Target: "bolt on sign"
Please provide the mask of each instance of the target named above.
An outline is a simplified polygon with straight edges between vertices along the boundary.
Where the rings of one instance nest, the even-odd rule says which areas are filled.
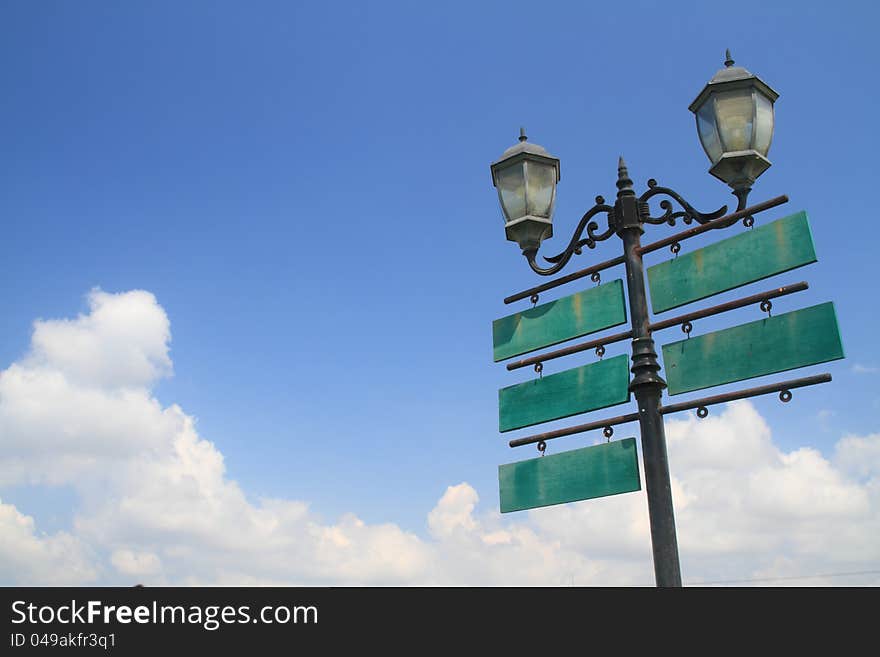
[[[828,302],[817,305],[665,345],[662,348],[669,394],[673,395],[752,378],[843,358],[844,354],[833,304]]]
[[[618,356],[504,388],[499,390],[499,430],[504,432],[611,406],[629,401],[629,358],[624,354]]]
[[[770,223],[648,268],[648,277],[653,313],[659,313],[696,301],[815,262],[816,257],[806,213],[802,211]]]
[[[602,285],[504,317],[493,322],[493,338],[494,358],[496,362],[625,323],[626,319],[622,281],[618,279]]]
[[[500,497],[502,513],[578,501],[640,490],[640,480],[637,460],[635,438],[621,440],[499,466]]]

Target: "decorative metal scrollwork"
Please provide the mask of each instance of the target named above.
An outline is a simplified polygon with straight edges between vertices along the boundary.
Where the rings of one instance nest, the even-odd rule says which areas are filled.
[[[694,208],[680,195],[670,188],[659,186],[656,180],[652,178],[648,182],[649,189],[639,197],[638,201],[643,214],[642,218],[643,223],[675,225],[677,219],[681,218],[685,224],[690,224],[695,221],[700,224],[704,224],[721,217],[728,211],[726,205],[711,213],[701,213]],[[655,217],[650,216],[648,201],[658,195],[665,195],[676,201],[683,210],[673,212],[673,203],[668,199],[662,199],[659,204],[664,213]]]
[[[580,254],[583,247],[595,248],[597,242],[603,241],[611,237],[615,232],[610,218],[613,213],[613,207],[606,204],[604,197],[598,196],[596,205],[587,212],[581,219],[568,245],[564,251],[554,256],[543,258],[548,262],[553,263],[553,266],[544,268],[539,266],[535,260],[534,254],[527,254],[529,264],[534,271],[542,275],[550,275],[559,271],[566,265],[573,255]],[[593,217],[604,212],[608,217],[608,229],[599,234],[599,225],[596,221],[592,221]],[[582,237],[585,230],[587,237]]]
[[[596,203],[581,219],[565,250],[553,256],[543,258],[552,265],[544,268],[538,264],[536,251],[529,251],[524,253],[532,270],[541,275],[551,275],[561,270],[570,260],[572,256],[581,254],[584,247],[591,249],[595,248],[597,243],[609,239],[617,230],[614,207],[607,204],[603,196],[596,196]],[[659,186],[654,178],[648,181],[648,189],[638,199],[638,209],[640,223],[675,225],[678,218],[686,224],[694,223],[705,224],[721,217],[728,211],[726,205],[711,213],[700,213],[679,194],[670,188]],[[659,205],[663,213],[657,216],[650,216],[650,200],[659,195],[670,197],[660,200]],[[600,213],[606,214],[607,225],[605,229],[600,231],[600,223],[593,219]],[[675,211],[673,201],[683,209]]]
[[[566,250],[555,256],[544,258],[549,262],[555,263],[561,261],[568,253],[581,249],[584,245],[591,249],[594,248],[597,242],[607,239],[613,234],[613,228],[609,225],[608,229],[602,233],[596,233],[599,229],[599,223],[590,220],[596,215],[603,212],[610,216],[613,212],[613,207],[603,203],[597,203],[594,207],[589,210],[582,218]],[[586,229],[587,237],[585,238],[581,237]],[[603,197],[596,197],[603,200],[604,201]]]

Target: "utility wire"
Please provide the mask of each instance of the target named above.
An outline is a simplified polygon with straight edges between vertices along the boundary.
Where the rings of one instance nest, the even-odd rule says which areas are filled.
[[[783,576],[764,578],[743,579],[731,580],[721,580],[702,582],[691,582],[685,584],[689,586],[756,583],[780,581],[825,578],[841,577],[863,575],[873,575],[880,574],[880,570],[861,571],[808,575]]]

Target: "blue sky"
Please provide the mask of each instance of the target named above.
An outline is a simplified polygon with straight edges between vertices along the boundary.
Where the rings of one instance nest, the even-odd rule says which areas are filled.
[[[526,125],[529,136],[562,160],[554,240],[543,253],[557,252],[596,194],[613,197],[617,157],[623,153],[639,190],[651,176],[679,191],[701,210],[736,202],[725,186],[710,176],[688,105],[723,62],[724,49],[779,92],[770,170],[755,184],[753,202],[788,193],[792,202],[766,219],[805,208],[810,219],[820,263],[773,280],[781,283],[809,280],[811,290],[774,303],[779,312],[834,300],[848,359],[803,371],[833,373],[834,383],[796,393],[785,407],[772,397],[753,402],[782,451],[810,447],[830,458],[840,436],[877,433],[880,407],[877,368],[873,176],[878,147],[873,35],[879,12],[873,3],[740,2],[735,6],[706,3],[443,3],[7,2],[0,11],[5,37],[0,41],[2,257],[0,261],[0,369],[29,353],[33,321],[88,314],[88,291],[149,290],[170,319],[173,373],[152,390],[162,406],[177,404],[197,421],[198,432],[224,455],[228,475],[252,498],[304,499],[327,520],[351,511],[367,523],[392,522],[421,536],[426,514],[450,485],[468,481],[488,511],[497,507],[497,464],[534,456],[533,449],[511,450],[497,430],[497,388],[528,378],[491,362],[491,320],[512,311],[501,298],[538,282],[505,234],[488,168]],[[69,488],[18,484],[0,488],[2,497],[48,532],[72,528],[79,498]],[[618,254],[613,239],[575,260],[571,269]],[[704,330],[759,318],[750,308],[697,326]],[[597,435],[561,440],[552,450],[588,445]],[[718,298],[728,299],[770,287],[766,281]],[[580,364],[567,358],[546,371]],[[674,329],[657,341],[679,339]]]

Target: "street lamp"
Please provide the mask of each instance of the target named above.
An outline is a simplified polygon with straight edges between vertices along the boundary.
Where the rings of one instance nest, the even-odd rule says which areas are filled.
[[[491,165],[493,183],[498,190],[499,199],[504,216],[507,239],[518,243],[524,253],[536,253],[542,241],[552,236],[552,214],[554,209],[556,184],[560,180],[559,159],[552,156],[541,146],[528,142],[525,130],[521,127],[519,143],[507,149],[497,161]]]
[[[623,157],[618,163],[617,192],[613,206],[597,195],[595,205],[583,215],[565,250],[555,256],[543,258],[551,265],[543,268],[535,261],[541,242],[552,235],[552,214],[560,162],[542,148],[527,141],[523,130],[519,141],[491,165],[493,183],[498,190],[508,239],[518,242],[532,270],[543,276],[558,272],[575,255],[616,234],[622,241],[623,255],[602,266],[625,263],[632,336],[632,378],[628,387],[637,400],[656,581],[659,586],[682,586],[661,402],[662,390],[668,386],[662,377],[652,336],[640,240],[646,224],[674,224],[678,218],[687,223],[707,224],[725,216],[727,205],[711,213],[699,213],[677,192],[650,179],[647,190],[637,197]],[[771,165],[767,157],[773,130],[773,103],[779,95],[766,84],[741,67],[734,67],[728,50],[725,68],[716,74],[690,107],[697,117],[698,135],[712,163],[711,173],[731,186],[739,202],[738,211],[727,220],[716,222],[712,227],[725,227],[746,215],[746,198],[756,178]],[[661,213],[651,217],[650,201],[659,196]],[[606,214],[607,227],[601,230],[595,216]]]
[[[744,68],[735,66],[728,49],[724,68],[720,69],[690,105],[689,110],[695,114],[698,134],[703,147],[712,164],[709,172],[730,186],[739,200],[738,210],[745,207],[746,198],[754,182],[771,164],[767,157],[773,134],[774,122],[773,104],[778,97],[778,93]]]

